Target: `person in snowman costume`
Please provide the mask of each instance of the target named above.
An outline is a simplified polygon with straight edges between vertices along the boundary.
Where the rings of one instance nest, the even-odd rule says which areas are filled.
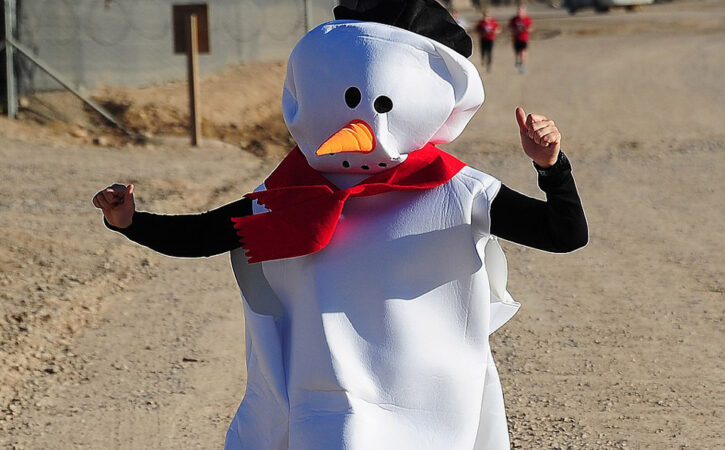
[[[245,396],[228,430],[225,449],[502,449],[510,447],[502,391],[489,344],[489,335],[509,319],[519,307],[506,290],[506,262],[496,237],[552,252],[570,252],[587,244],[587,225],[567,158],[560,150],[561,135],[552,121],[541,115],[515,111],[524,152],[533,160],[546,201],[530,198],[511,190],[494,177],[472,168],[434,146],[455,140],[484,101],[482,79],[468,59],[472,41],[435,0],[344,2],[335,9],[336,20],[321,25],[303,36],[290,55],[283,95],[283,116],[297,145],[254,192],[237,201],[202,214],[170,216],[135,211],[132,185],[113,185],[98,193],[92,202],[103,211],[107,226],[136,242],[171,256],[198,257],[231,252],[231,263],[243,297],[246,340],[247,380]]]

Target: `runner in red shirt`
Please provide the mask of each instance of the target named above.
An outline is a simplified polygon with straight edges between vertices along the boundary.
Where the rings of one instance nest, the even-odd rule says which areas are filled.
[[[512,34],[514,50],[516,54],[516,66],[520,73],[524,73],[525,69],[524,67],[529,38],[529,32],[534,31],[533,23],[531,19],[527,14],[526,8],[520,6],[517,11],[517,15],[511,18],[508,25],[509,29]]]
[[[492,57],[492,51],[495,38],[500,32],[499,26],[496,20],[492,18],[488,12],[484,11],[482,20],[479,21],[476,27],[476,31],[479,36],[480,41],[482,64],[485,64],[487,72],[490,72]]]

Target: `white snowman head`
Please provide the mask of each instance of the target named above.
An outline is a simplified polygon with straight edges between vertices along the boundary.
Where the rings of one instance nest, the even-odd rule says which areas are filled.
[[[283,95],[283,115],[288,128],[311,167],[323,173],[373,174],[401,164],[408,154],[430,143],[441,144],[450,142],[458,136],[484,101],[484,91],[480,76],[471,62],[451,48],[425,36],[391,25],[365,21],[337,20],[320,25],[302,38],[290,55]]]

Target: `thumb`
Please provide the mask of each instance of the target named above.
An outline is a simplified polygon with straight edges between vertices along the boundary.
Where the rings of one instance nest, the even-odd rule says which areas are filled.
[[[522,107],[517,107],[515,112],[517,123],[519,127],[521,135],[527,132],[526,115]]]
[[[126,189],[124,201],[132,201],[133,199],[133,194],[134,186],[133,184],[129,184],[129,185]]]

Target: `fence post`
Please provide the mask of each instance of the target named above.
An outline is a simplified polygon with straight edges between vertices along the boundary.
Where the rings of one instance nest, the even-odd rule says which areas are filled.
[[[16,82],[14,70],[14,47],[9,43],[13,41],[13,32],[15,29],[16,15],[15,4],[16,0],[4,0],[4,16],[5,34],[4,39],[6,82],[6,110],[8,118],[15,118],[17,115],[18,103],[17,99]]]

